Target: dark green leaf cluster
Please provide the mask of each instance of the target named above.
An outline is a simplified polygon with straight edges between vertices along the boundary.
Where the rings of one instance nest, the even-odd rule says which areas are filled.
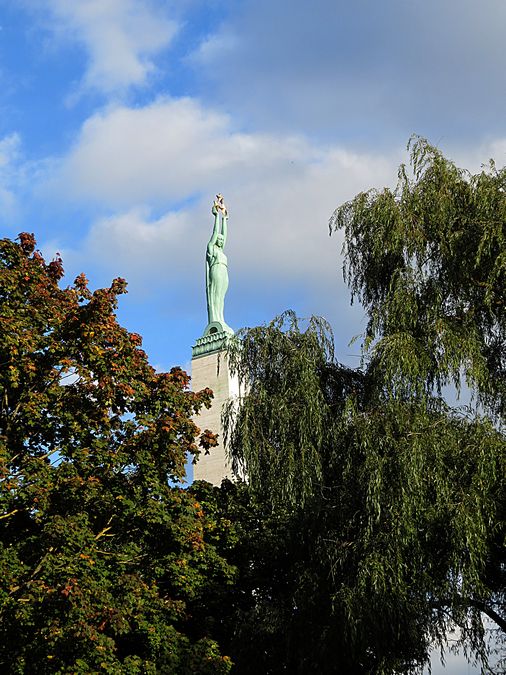
[[[371,191],[362,193],[336,210],[330,222],[331,231],[342,227],[345,232],[346,276],[353,294],[360,299],[369,316],[365,345],[367,354],[375,363],[390,388],[410,396],[419,396],[441,390],[444,385],[452,382],[459,387],[462,380],[476,392],[482,404],[494,414],[504,416],[506,385],[506,308],[504,290],[506,286],[506,168],[498,170],[493,162],[475,176],[459,168],[423,139],[413,138],[410,143],[413,176],[409,177],[406,167],[401,166],[396,190]]]
[[[345,228],[346,278],[368,314],[362,371],[353,371],[334,362],[332,336],[324,322],[313,318],[304,326],[289,312],[265,326],[244,331],[230,352],[230,361],[246,388],[239,406],[230,403],[224,418],[235,468],[248,477],[251,508],[262,514],[262,524],[251,528],[243,540],[249,574],[240,569],[238,578],[248,602],[236,607],[237,622],[249,641],[229,631],[231,651],[240,672],[253,673],[251,663],[261,663],[261,673],[383,673],[420,672],[434,646],[446,649],[449,629],[459,626],[461,643],[470,655],[487,662],[484,616],[506,634],[505,519],[506,440],[504,435],[505,341],[504,285],[505,279],[506,169],[497,170],[493,164],[474,177],[458,168],[423,139],[413,139],[411,146],[413,177],[401,166],[397,190],[363,193],[335,211],[330,228]],[[443,396],[451,383],[459,390],[464,383],[479,406],[455,407]]]
[[[246,470],[250,483],[267,494],[278,494],[280,502],[304,501],[321,481],[322,446],[328,438],[328,422],[321,410],[332,412],[325,404],[325,393],[322,388],[322,379],[330,376],[328,365],[333,357],[333,345],[329,327],[322,320],[312,319],[307,331],[302,333],[298,330],[297,319],[290,311],[268,325],[239,333],[238,340],[231,345],[229,360],[232,371],[237,371],[243,387],[247,387],[248,395],[236,410],[234,401],[230,402],[226,414],[230,435],[240,434],[240,438],[230,438],[235,449],[232,457],[234,469],[240,474]],[[286,333],[288,339],[275,342],[271,336]],[[236,415],[240,416],[240,424],[233,424]],[[267,380],[270,385],[268,391],[263,385]]]
[[[389,673],[414,671],[425,662],[433,642],[444,646],[448,629],[455,623],[461,627],[463,639],[474,653],[483,655],[481,611],[500,620],[502,558],[493,556],[494,547],[500,549],[504,531],[502,510],[506,464],[504,437],[489,420],[456,414],[439,400],[432,407],[427,402],[374,398],[376,374],[355,372],[328,360],[330,335],[321,338],[322,323],[313,319],[303,333],[288,313],[266,327],[244,333],[244,349],[234,348],[232,361],[242,374],[250,373],[249,390],[238,409],[228,417],[232,455],[248,473],[252,501],[263,515],[262,524],[248,529],[249,553],[249,606],[238,607],[236,622],[252,636],[249,641],[235,639],[230,651],[244,673],[254,648],[263,658],[263,672]],[[303,467],[310,456],[315,466]]]

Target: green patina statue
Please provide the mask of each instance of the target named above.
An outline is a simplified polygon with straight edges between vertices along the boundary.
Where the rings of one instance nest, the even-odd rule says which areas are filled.
[[[224,252],[227,237],[228,213],[222,195],[218,193],[212,207],[212,212],[214,216],[214,224],[212,236],[207,246],[206,259],[206,289],[208,320],[208,325],[204,333],[206,335],[223,332],[232,334],[233,330],[227,325],[224,319],[224,301],[228,286],[228,279],[227,258]]]

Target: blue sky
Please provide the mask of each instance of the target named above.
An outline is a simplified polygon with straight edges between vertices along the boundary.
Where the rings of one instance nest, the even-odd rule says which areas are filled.
[[[130,294],[122,298],[118,317],[129,329],[141,333],[152,363],[163,370],[175,365],[189,366],[192,345],[205,328],[204,252],[211,229],[210,207],[216,191],[224,194],[230,214],[228,247],[230,282],[225,318],[234,328],[262,323],[290,307],[302,316],[323,314],[334,328],[339,359],[357,365],[356,348],[347,347],[350,338],[362,330],[362,311],[349,303],[349,293],[342,280],[339,236],[328,237],[327,222],[334,208],[363,189],[395,184],[397,165],[406,159],[405,144],[412,133],[422,134],[462,165],[475,170],[492,156],[502,166],[506,155],[506,53],[504,46],[506,3],[502,0],[311,0],[0,0],[0,221],[4,236],[14,237],[22,230],[34,231],[46,257],[61,251],[69,283],[83,270],[94,287],[108,284],[115,275],[127,278]]]
[[[339,358],[352,364],[358,361],[347,341],[361,330],[362,312],[349,304],[349,294],[341,279],[340,236],[328,237],[327,222],[334,208],[360,190],[394,183],[398,164],[406,159],[405,146],[411,133],[423,134],[462,164],[476,169],[492,155],[500,165],[506,153],[505,111],[506,73],[503,40],[506,6],[503,0],[403,0],[344,2],[333,0],[217,0],[205,2],[198,0],[1,0],[0,11],[0,217],[5,235],[15,237],[20,230],[34,231],[45,255],[62,252],[69,282],[82,270],[96,287],[119,275],[129,281],[129,295],[122,299],[118,316],[129,328],[143,334],[147,352],[158,368],[189,364],[191,346],[205,326],[204,253],[211,226],[210,205],[216,191],[224,194],[230,210],[228,253],[231,282],[226,305],[226,319],[234,328],[265,322],[288,307],[302,315],[323,314],[334,327]]]

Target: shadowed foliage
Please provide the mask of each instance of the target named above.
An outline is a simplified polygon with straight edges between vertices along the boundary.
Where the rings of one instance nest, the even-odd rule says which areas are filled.
[[[505,316],[504,309],[506,197],[506,170],[497,170],[493,164],[474,177],[459,168],[421,138],[410,143],[413,175],[401,166],[397,190],[363,193],[334,212],[330,229],[345,228],[346,276],[353,292],[362,301],[369,319],[364,341],[362,370],[352,371],[334,361],[332,339],[327,324],[315,318],[302,325],[290,311],[264,327],[245,330],[231,349],[230,361],[248,391],[239,404],[230,403],[225,418],[234,466],[248,475],[251,502],[264,514],[262,525],[249,531],[250,544],[248,578],[250,604],[237,609],[240,634],[233,634],[231,651],[240,672],[254,673],[252,663],[261,663],[260,672],[385,673],[421,671],[434,645],[446,648],[449,628],[460,626],[461,643],[469,654],[487,661],[483,616],[487,616],[499,633],[499,645],[506,629],[504,519],[506,462],[504,428]],[[447,385],[468,388],[473,405],[456,406],[447,395]]]

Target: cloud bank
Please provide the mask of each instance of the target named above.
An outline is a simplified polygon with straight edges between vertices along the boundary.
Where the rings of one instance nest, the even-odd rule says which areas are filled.
[[[181,266],[193,263],[205,248],[210,228],[209,206],[216,192],[224,191],[231,213],[230,256],[243,276],[253,275],[265,281],[280,280],[320,285],[336,274],[335,247],[329,245],[326,224],[335,206],[366,187],[380,187],[394,178],[398,158],[390,155],[352,152],[339,146],[313,143],[303,135],[290,135],[237,132],[230,118],[216,112],[193,99],[160,99],[147,106],[133,109],[122,105],[108,108],[86,121],[76,142],[68,155],[60,160],[51,179],[55,192],[85,203],[94,202],[111,211],[111,215],[97,220],[91,229],[87,245],[93,249],[94,258],[122,260],[126,267],[146,270],[160,269],[162,276],[177,274]],[[163,266],[164,258],[173,251],[179,251],[170,268]]]
[[[431,137],[435,143],[472,136],[483,138],[502,133],[506,109],[506,53],[504,49],[504,27],[506,23],[506,4],[501,0],[426,0],[420,3],[402,0],[350,2],[289,0],[244,0],[239,9],[210,31],[192,56],[204,94],[221,107],[235,111],[246,123],[272,130],[299,129],[327,138],[340,139],[375,147],[405,140],[413,132]]]
[[[156,70],[155,57],[170,45],[178,29],[178,23],[168,18],[162,4],[149,1],[124,0],[51,0],[42,3],[38,0],[27,0],[27,6],[43,13],[45,26],[57,42],[79,44],[84,48],[87,56],[86,69],[78,89],[78,93],[89,89],[99,91],[109,95],[123,92],[130,87],[144,85]]]

